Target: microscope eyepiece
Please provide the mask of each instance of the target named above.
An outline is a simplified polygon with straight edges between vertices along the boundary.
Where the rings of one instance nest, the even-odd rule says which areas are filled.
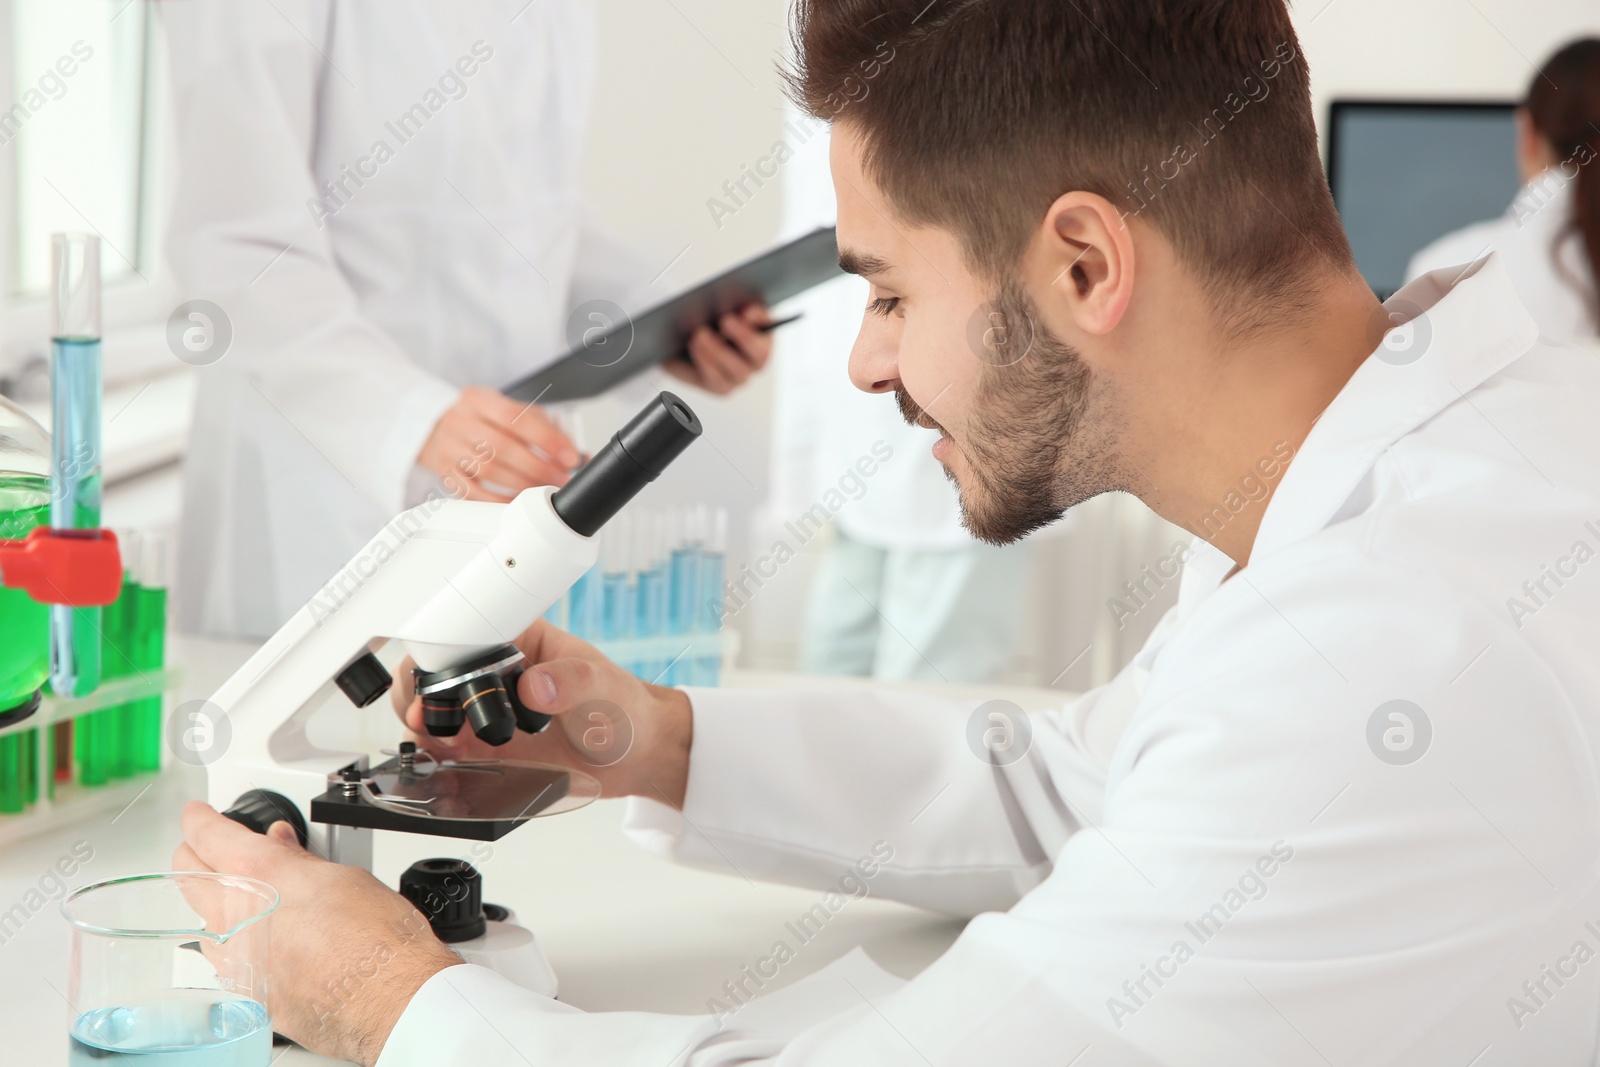
[[[689,446],[702,433],[701,423],[685,402],[671,392],[663,392],[619,431],[590,461],[572,475],[567,484],[553,494],[551,501],[554,510],[570,529],[588,538],[594,534]]]

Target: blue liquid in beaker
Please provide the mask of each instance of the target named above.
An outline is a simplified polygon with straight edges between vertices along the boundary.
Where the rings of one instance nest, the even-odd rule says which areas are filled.
[[[111,1067],[122,1064],[153,1067],[267,1067],[272,1057],[272,1030],[264,1007],[253,999],[223,998],[214,990],[182,990],[193,997],[171,997],[132,1005],[97,1009],[81,1015],[70,1028],[69,1067]]]

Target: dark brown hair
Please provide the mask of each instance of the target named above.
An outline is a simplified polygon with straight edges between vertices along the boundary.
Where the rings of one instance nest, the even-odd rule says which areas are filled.
[[[1581,241],[1594,281],[1585,295],[1592,315],[1600,322],[1600,317],[1600,234],[1600,98],[1600,38],[1582,38],[1563,47],[1546,62],[1532,81],[1524,104],[1534,129],[1552,146],[1562,178],[1574,180],[1573,215],[1558,237],[1558,242],[1575,236]]]
[[[1092,191],[1157,227],[1232,313],[1254,321],[1285,301],[1303,297],[1307,267],[1353,272],[1352,257],[1322,171],[1311,108],[1308,71],[1282,0],[797,0],[793,30],[796,61],[787,78],[796,101],[818,118],[846,123],[863,137],[865,169],[905,221],[948,227],[959,237],[972,269],[993,282],[1011,274],[1051,201],[1069,190]]]

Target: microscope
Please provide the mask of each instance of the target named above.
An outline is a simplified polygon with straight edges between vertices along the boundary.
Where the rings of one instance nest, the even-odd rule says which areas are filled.
[[[576,771],[521,761],[436,759],[409,740],[381,763],[366,754],[319,749],[307,738],[306,724],[324,705],[344,699],[361,708],[385,696],[393,679],[375,653],[394,640],[411,656],[427,734],[450,737],[466,727],[487,744],[502,746],[520,731],[538,733],[550,721],[518,700],[516,680],[528,665],[512,642],[596,563],[598,530],[701,435],[700,421],[681,399],[663,391],[561,487],[528,489],[506,504],[434,499],[397,517],[212,696],[202,712],[216,740],[208,767],[208,801],[227,816],[263,834],[274,821],[287,820],[309,850],[336,862],[372,868],[374,830],[494,842],[533,817],[570,810],[598,796],[598,783]],[[505,909],[482,903],[479,873],[463,860],[427,859],[405,872],[400,889],[468,961],[492,966],[527,987],[554,997],[555,978],[527,933]]]

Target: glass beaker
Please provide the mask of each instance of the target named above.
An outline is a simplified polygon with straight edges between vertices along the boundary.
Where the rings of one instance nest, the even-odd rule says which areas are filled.
[[[146,1067],[267,1067],[271,1063],[272,1031],[267,980],[270,917],[280,900],[275,889],[258,880],[221,874],[177,872],[126,877],[79,888],[62,902],[61,910],[73,927],[69,998],[74,1014],[69,1037],[70,1067],[109,1067],[117,1063]]]

